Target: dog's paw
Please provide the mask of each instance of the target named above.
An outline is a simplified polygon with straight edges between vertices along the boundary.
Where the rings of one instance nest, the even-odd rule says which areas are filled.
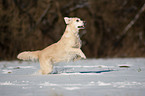
[[[81,56],[82,59],[86,59],[86,57],[83,53]]]

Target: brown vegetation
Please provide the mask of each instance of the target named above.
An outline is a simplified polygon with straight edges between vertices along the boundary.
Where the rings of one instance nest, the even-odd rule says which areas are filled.
[[[74,17],[79,17],[86,21],[87,25],[85,30],[81,30],[80,35],[83,42],[82,50],[83,50],[87,57],[93,58],[108,57],[141,57],[145,56],[145,11],[139,12],[144,4],[144,0],[1,0],[0,3],[0,60],[7,60],[16,59],[17,54],[22,51],[29,50],[35,50],[42,49],[51,44],[58,41],[62,35],[64,31],[65,27],[65,23],[64,22],[63,17],[68,16]],[[135,22],[126,31],[127,26],[131,21]],[[139,13],[139,17],[135,21],[134,17]]]

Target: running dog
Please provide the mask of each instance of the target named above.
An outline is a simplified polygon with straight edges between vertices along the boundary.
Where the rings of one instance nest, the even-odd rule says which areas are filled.
[[[79,18],[75,17],[71,18],[67,17],[64,17],[64,18],[66,25],[67,25],[64,33],[60,40],[58,42],[51,45],[47,47],[42,50],[34,51],[26,51],[19,54],[18,54],[17,58],[23,60],[31,60],[38,59],[40,64],[40,71],[38,71],[42,74],[50,74],[53,70],[53,64],[58,62],[69,61],[75,61],[81,59],[86,59],[86,57],[83,52],[82,52],[80,48],[81,48],[81,41],[78,33],[80,29],[84,29],[85,21],[83,21]]]

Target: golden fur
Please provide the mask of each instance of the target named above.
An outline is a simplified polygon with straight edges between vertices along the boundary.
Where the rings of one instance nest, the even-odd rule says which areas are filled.
[[[81,48],[81,41],[78,33],[79,31],[79,29],[84,29],[84,21],[83,21],[78,18],[70,18],[66,17],[64,18],[66,25],[67,23],[66,29],[62,37],[61,38],[58,42],[51,45],[42,50],[36,51],[28,51],[20,53],[17,57],[18,59],[27,60],[39,59],[40,65],[40,72],[43,74],[48,74],[52,72],[53,70],[53,64],[58,62],[67,61],[74,60],[72,61],[78,60],[82,58],[86,59],[86,57],[83,52],[82,52],[80,48]]]

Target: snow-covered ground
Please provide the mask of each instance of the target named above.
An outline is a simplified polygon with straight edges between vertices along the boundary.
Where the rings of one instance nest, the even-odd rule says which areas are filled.
[[[39,67],[39,63],[38,62],[18,61],[1,61],[0,64],[0,96],[145,96],[145,58],[129,58],[121,59],[117,58],[119,59],[91,59],[76,61],[77,62],[63,63],[55,64],[54,69],[54,71],[49,75],[42,75],[38,74]]]

